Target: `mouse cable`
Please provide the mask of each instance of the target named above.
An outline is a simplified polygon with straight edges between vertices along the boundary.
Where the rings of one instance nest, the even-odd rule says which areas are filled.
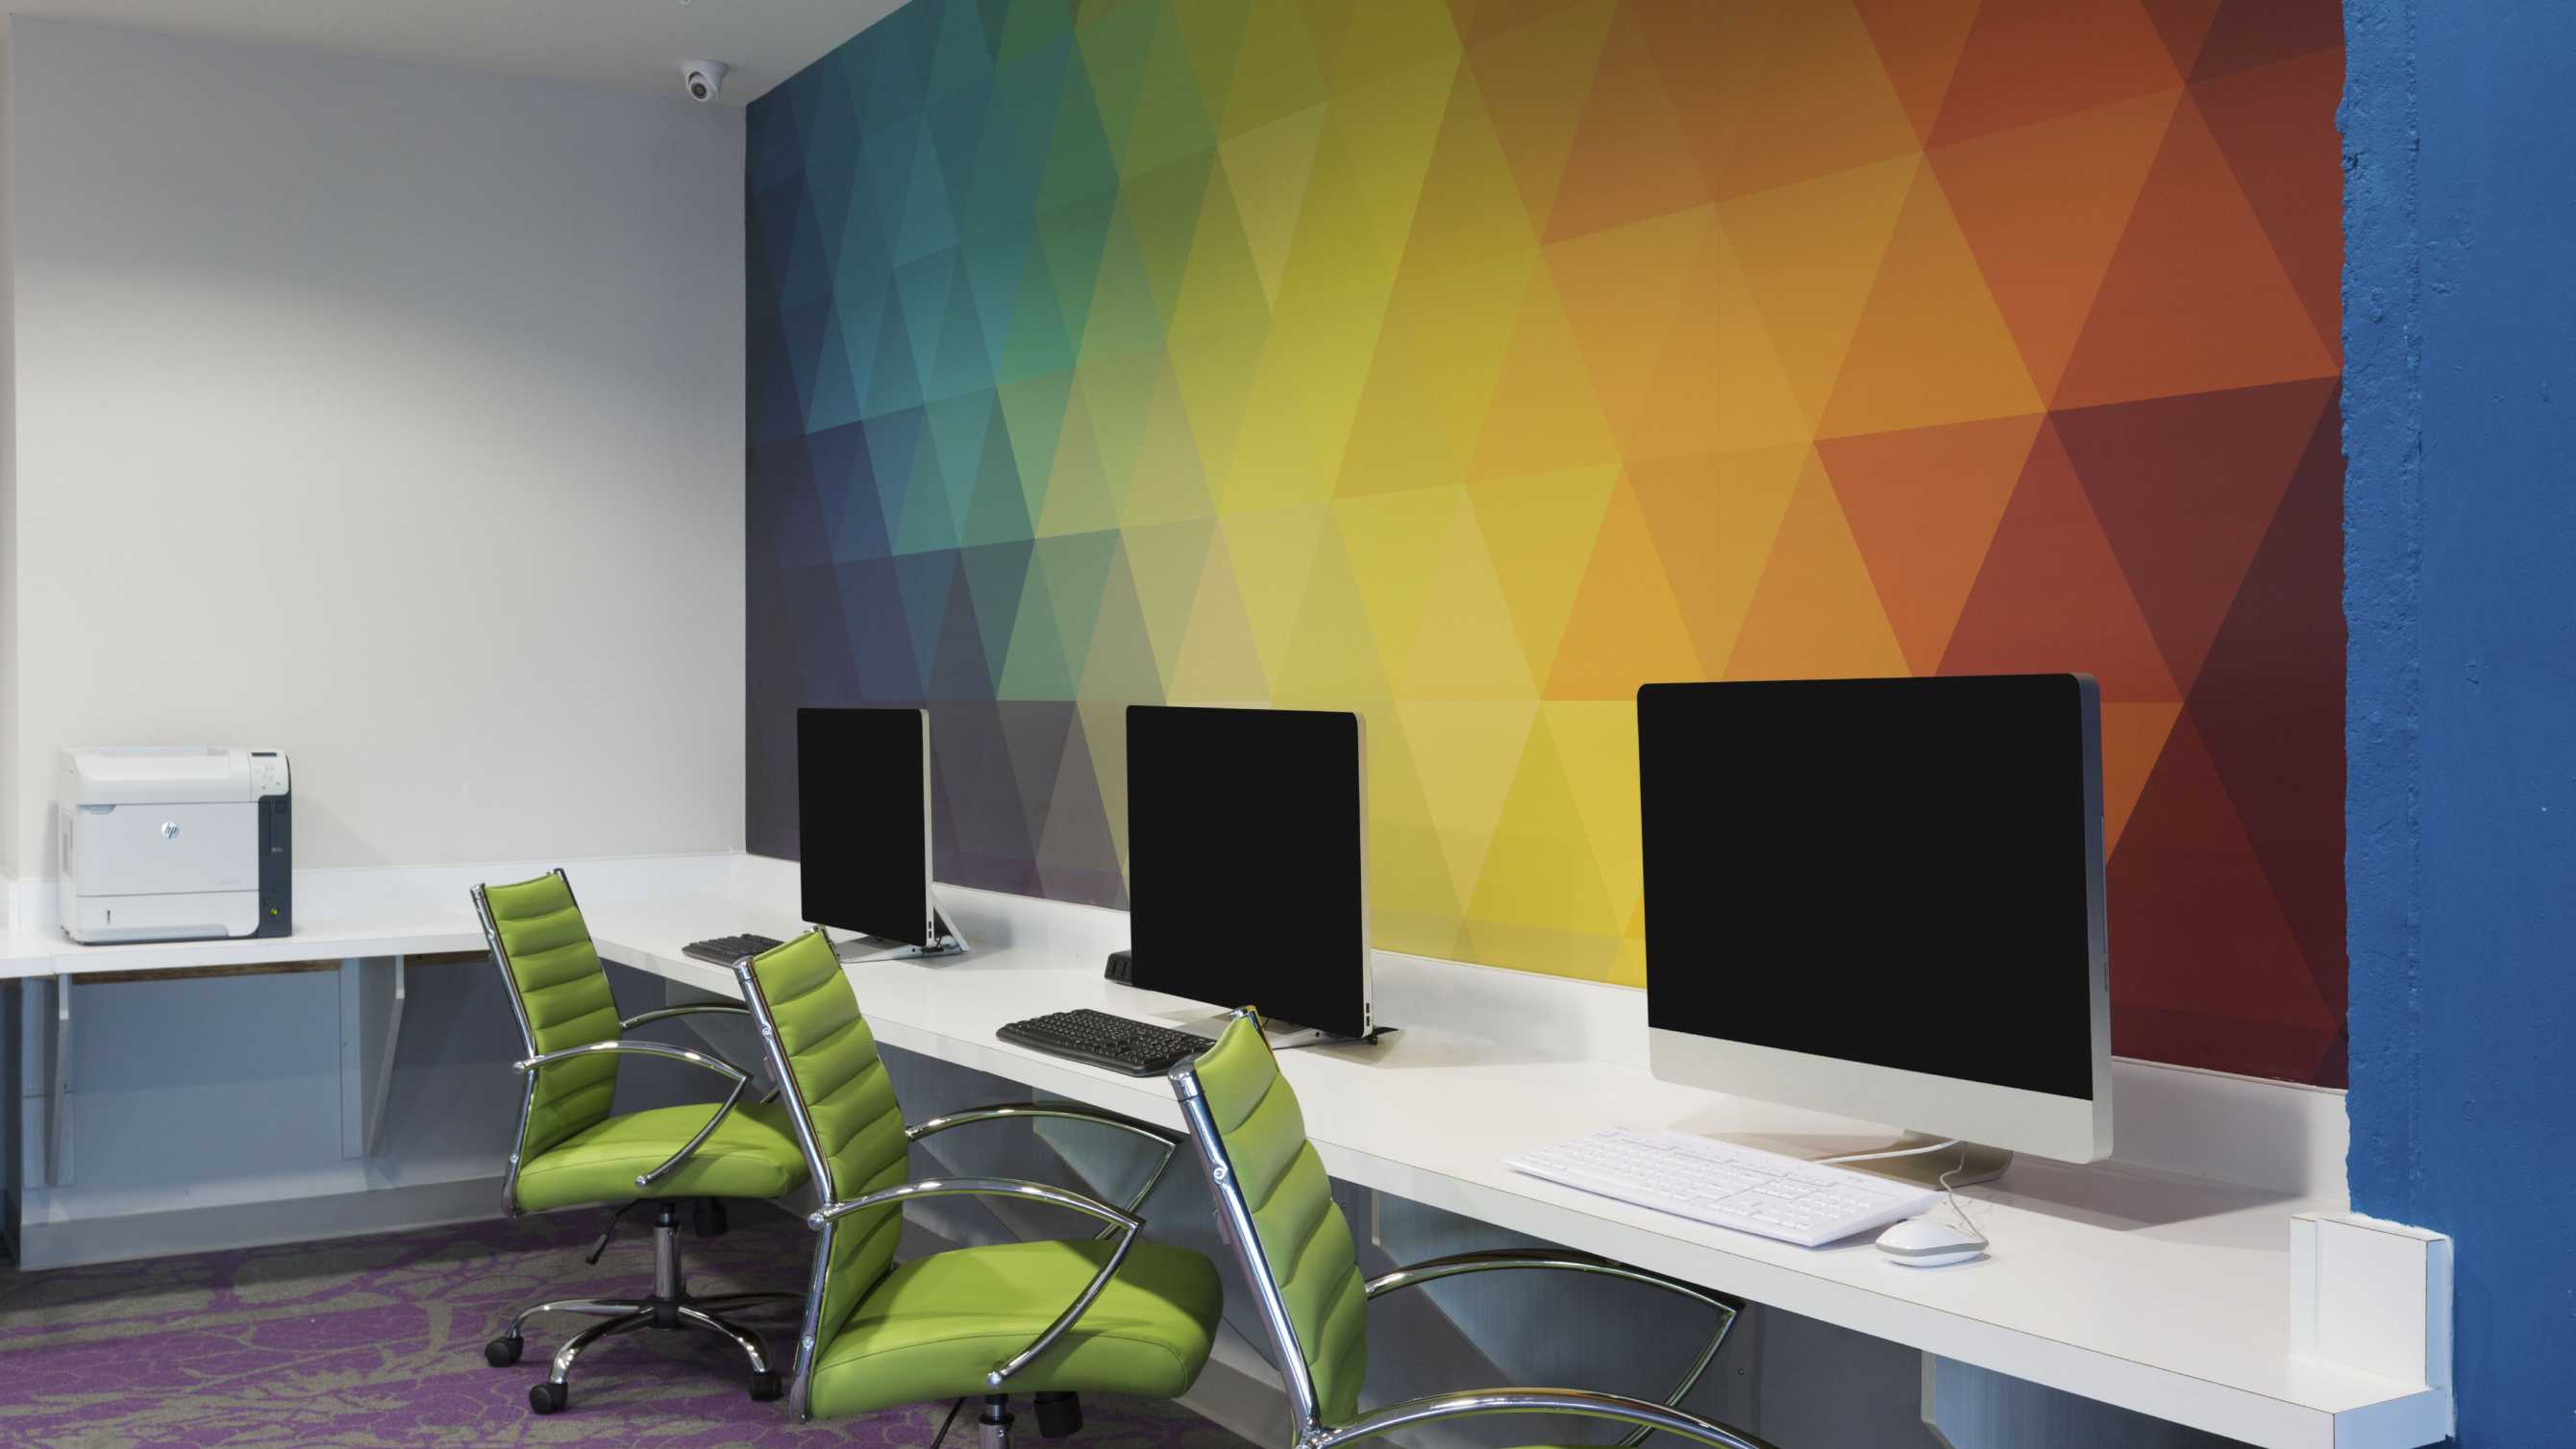
[[[1969,1215],[1957,1195],[1952,1179],[1967,1167],[1967,1157],[1963,1151],[1959,1165],[1942,1173],[1937,1180],[1947,1205],[1960,1224],[1977,1242],[1981,1251],[1992,1247],[1991,1241]],[[1920,1147],[1840,1156],[1816,1160],[1816,1165],[1835,1165],[1925,1155],[1961,1146],[1961,1139],[1954,1138]]]

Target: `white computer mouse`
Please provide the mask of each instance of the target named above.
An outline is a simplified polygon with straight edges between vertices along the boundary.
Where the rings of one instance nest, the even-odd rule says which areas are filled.
[[[1895,1223],[1883,1231],[1876,1240],[1877,1249],[1892,1262],[1918,1268],[1938,1267],[1967,1261],[1983,1254],[1986,1246],[1980,1238],[1945,1218],[1927,1215]]]

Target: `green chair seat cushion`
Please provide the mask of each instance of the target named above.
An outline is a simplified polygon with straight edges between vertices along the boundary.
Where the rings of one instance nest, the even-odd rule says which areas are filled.
[[[1096,1274],[1115,1243],[1091,1240],[1021,1242],[946,1251],[901,1264],[860,1301],[813,1369],[809,1409],[816,1417],[838,1417],[903,1404],[987,1393],[985,1375],[1036,1339]],[[1011,1392],[1102,1392],[1173,1398],[1188,1390],[1207,1360],[1221,1304],[1219,1280],[1204,1255],[1140,1240],[1091,1308],[1044,1355],[1007,1380]]]
[[[633,1180],[678,1152],[705,1124],[718,1105],[709,1101],[611,1116],[582,1130],[521,1165],[515,1196],[522,1211],[541,1211],[576,1205],[687,1197],[776,1198],[794,1190],[806,1180],[806,1166],[784,1104],[740,1104],[684,1164],[640,1191]]]

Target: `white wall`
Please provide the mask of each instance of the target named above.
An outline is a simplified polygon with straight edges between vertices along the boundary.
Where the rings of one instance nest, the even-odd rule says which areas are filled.
[[[16,759],[18,705],[16,627],[16,418],[14,298],[13,115],[10,83],[11,53],[0,36],[0,884],[18,874],[18,836],[15,830],[17,787],[11,763]],[[0,902],[0,924],[7,924],[13,902]]]
[[[18,716],[11,836],[21,877],[54,873],[48,818],[56,751],[83,742],[212,742],[285,749],[295,764],[298,865],[405,863],[731,848],[741,844],[743,728],[742,112],[577,87],[24,18],[10,24],[16,215]]]

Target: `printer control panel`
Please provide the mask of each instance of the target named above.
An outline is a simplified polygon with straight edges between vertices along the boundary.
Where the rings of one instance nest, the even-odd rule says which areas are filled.
[[[282,753],[271,751],[254,751],[250,757],[250,774],[254,797],[286,795],[290,788],[290,777],[287,759]]]

